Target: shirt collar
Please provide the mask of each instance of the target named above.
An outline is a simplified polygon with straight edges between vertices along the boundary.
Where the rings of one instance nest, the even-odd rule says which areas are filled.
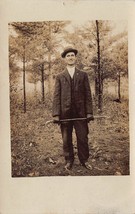
[[[70,71],[74,72],[75,71],[75,67],[76,66],[72,67],[67,66],[67,70]]]
[[[72,79],[75,72],[75,66],[73,67],[69,67],[67,66],[68,73],[69,73],[71,77]]]

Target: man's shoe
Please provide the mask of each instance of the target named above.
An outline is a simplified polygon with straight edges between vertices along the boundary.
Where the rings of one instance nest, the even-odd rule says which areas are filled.
[[[92,170],[92,167],[89,162],[86,162],[82,164],[84,167],[90,170]]]
[[[67,162],[64,168],[67,170],[70,170],[71,169],[73,164],[71,162]]]

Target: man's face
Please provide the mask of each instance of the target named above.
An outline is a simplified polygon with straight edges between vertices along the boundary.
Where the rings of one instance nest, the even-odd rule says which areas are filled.
[[[71,66],[75,65],[76,60],[76,56],[74,52],[71,52],[67,53],[65,57],[65,61],[67,65]]]

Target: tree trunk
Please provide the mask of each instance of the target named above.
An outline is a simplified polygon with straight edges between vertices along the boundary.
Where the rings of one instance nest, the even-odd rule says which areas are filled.
[[[51,54],[49,49],[48,56],[48,66],[49,76],[48,81],[49,91],[49,95],[51,91],[51,80],[52,76],[51,67]]]
[[[98,97],[98,91],[99,87],[98,78],[97,72],[95,72],[95,96]]]
[[[25,47],[24,45],[24,49],[23,60],[23,89],[24,103],[24,113],[26,113],[26,83],[25,72],[26,74],[25,65],[26,61],[25,56]]]
[[[99,23],[96,19],[97,36],[97,59],[98,63],[97,67],[98,65],[97,71],[98,69],[98,108],[101,112],[102,110],[102,86],[101,79],[102,81],[101,76],[100,61],[100,43],[99,28]]]
[[[121,80],[120,74],[120,70],[119,68],[118,75],[118,99],[120,103],[121,99],[121,90],[120,92],[121,83],[120,78]]]
[[[42,81],[41,79],[42,85],[42,102],[44,103],[45,98],[44,93],[44,65],[43,63],[41,69],[41,73]]]
[[[49,43],[48,56],[48,66],[49,76],[48,81],[49,85],[48,83],[49,89],[49,93],[51,96],[51,91],[52,77],[51,63],[51,22],[49,22],[49,39],[50,37]]]

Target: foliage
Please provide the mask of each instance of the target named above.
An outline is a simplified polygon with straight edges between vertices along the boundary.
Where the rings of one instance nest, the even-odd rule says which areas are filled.
[[[63,60],[60,56],[60,53],[62,49],[66,44],[70,44],[76,47],[79,51],[77,61],[77,67],[87,72],[89,76],[91,81],[93,82],[97,76],[97,67],[98,63],[97,56],[97,43],[96,26],[95,21],[89,21],[81,27],[75,26],[73,27],[72,31],[68,31],[68,26],[72,26],[70,21],[45,21],[43,22],[13,22],[9,24],[9,57],[10,73],[12,73],[12,79],[15,78],[19,85],[19,78],[23,78],[22,74],[23,68],[24,63],[25,65],[25,70],[27,77],[25,81],[31,84],[36,84],[40,81],[43,87],[45,83],[48,85],[48,91],[46,88],[42,87],[45,92],[45,97],[48,93],[52,94],[54,82],[56,75],[64,69],[65,64]],[[127,32],[125,31],[115,34],[113,32],[112,21],[103,21],[99,20],[100,52],[100,69],[103,83],[102,87],[104,87],[104,82],[117,81],[118,79],[118,73],[120,69],[121,76],[128,76],[128,53]],[[18,71],[18,79],[16,79],[16,70]],[[17,69],[10,69],[14,65]],[[29,92],[26,89],[26,96]],[[12,83],[14,84],[14,80]]]

